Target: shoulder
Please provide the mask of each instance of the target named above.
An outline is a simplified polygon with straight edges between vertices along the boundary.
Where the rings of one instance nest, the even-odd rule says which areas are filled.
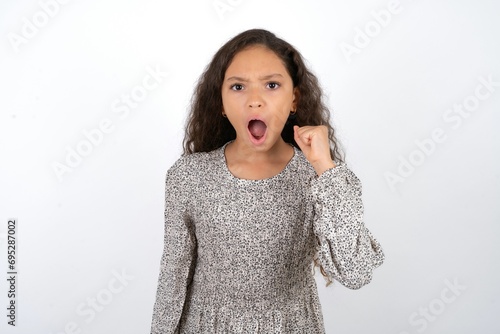
[[[219,159],[220,153],[221,148],[220,148],[210,152],[198,152],[184,155],[179,158],[167,171],[167,177],[175,178],[179,178],[184,180],[197,179],[199,178],[206,172],[213,169],[216,165]]]
[[[295,166],[297,174],[300,175],[307,180],[308,180],[312,179],[316,177],[316,173],[313,167],[306,158],[302,151],[294,146],[295,154],[295,162],[296,160]]]

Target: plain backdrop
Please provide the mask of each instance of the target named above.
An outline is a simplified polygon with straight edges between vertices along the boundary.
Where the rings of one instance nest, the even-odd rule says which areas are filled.
[[[297,47],[321,82],[337,133],[346,153],[346,161],[362,182],[366,224],[385,249],[386,262],[374,272],[373,282],[359,290],[350,290],[337,283],[329,288],[317,270],[316,275],[327,333],[374,333],[387,334],[442,333],[499,333],[500,177],[500,61],[500,4],[495,1],[437,1],[424,0],[376,1],[277,1],[247,0],[159,1],[145,0],[71,1],[42,0],[38,1],[2,1],[0,11],[0,277],[7,277],[7,221],[17,218],[17,275],[16,327],[7,325],[8,280],[0,279],[0,333],[44,334],[69,333],[149,333],[163,243],[164,183],[166,170],[180,155],[185,120],[194,85],[216,50],[235,34],[250,28],[267,28]]]

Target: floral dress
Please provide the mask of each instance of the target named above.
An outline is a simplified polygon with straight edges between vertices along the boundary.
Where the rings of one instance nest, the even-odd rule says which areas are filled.
[[[167,171],[166,180],[164,250],[160,265],[160,271],[151,327],[151,334],[224,333],[324,333],[323,319],[313,272],[314,260],[320,263],[328,277],[351,289],[357,289],[371,281],[373,270],[384,262],[384,254],[379,243],[364,225],[361,183],[354,173],[342,162],[318,176],[301,151],[294,147],[294,156],[280,173],[270,178],[259,180],[240,179],[232,175],[227,166],[224,153],[225,146],[208,153],[196,153],[183,156]]]

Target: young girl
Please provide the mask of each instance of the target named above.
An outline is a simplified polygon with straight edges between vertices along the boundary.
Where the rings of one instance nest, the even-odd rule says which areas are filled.
[[[226,43],[215,55],[200,79],[194,95],[184,143],[184,154],[168,171],[166,177],[165,228],[164,246],[151,330],[153,334],[185,333],[324,333],[323,319],[313,272],[315,263],[330,283],[333,278],[350,289],[357,289],[371,281],[373,269],[382,264],[384,257],[381,247],[364,225],[361,182],[346,165],[340,153],[316,77],[307,69],[299,52],[289,44],[268,31],[255,29],[243,32]]]

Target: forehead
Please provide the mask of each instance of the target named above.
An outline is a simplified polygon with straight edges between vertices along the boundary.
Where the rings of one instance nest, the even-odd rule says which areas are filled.
[[[264,46],[255,45],[238,52],[233,58],[225,73],[225,78],[232,75],[253,74],[251,73],[260,74],[269,74],[268,72],[280,73],[284,76],[289,74],[288,73],[285,66],[282,61],[275,53]]]

